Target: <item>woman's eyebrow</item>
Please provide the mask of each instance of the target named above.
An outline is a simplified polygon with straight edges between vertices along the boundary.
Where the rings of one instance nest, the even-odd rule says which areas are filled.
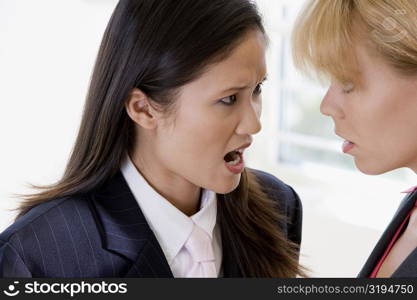
[[[224,93],[232,91],[237,91],[245,89],[249,86],[246,85],[244,86],[236,86],[227,88],[224,90],[222,90],[222,93]]]
[[[232,91],[237,91],[245,89],[249,87],[251,85],[249,84],[247,85],[238,85],[227,88],[224,90],[222,90],[222,93],[224,93]],[[258,81],[257,84],[262,83],[268,79],[266,74],[266,76],[264,76],[262,80]]]

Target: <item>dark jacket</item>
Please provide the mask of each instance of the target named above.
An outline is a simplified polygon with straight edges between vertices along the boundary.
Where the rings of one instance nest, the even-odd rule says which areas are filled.
[[[397,230],[401,224],[415,204],[417,197],[417,190],[405,196],[393,218],[387,228],[382,235],[372,252],[358,276],[359,277],[369,277],[379,260],[381,258]],[[408,278],[417,277],[417,248],[415,248],[394,272],[391,277],[401,277]]]
[[[43,203],[33,208],[0,234],[0,276],[5,277],[173,277],[172,273],[160,245],[145,219],[138,204],[130,190],[120,170],[109,182],[96,191],[80,196],[65,197]],[[273,176],[264,172],[253,170],[266,192],[279,203],[282,213],[288,217],[288,224],[284,224],[284,230],[291,240],[299,244],[301,240],[302,209],[300,200],[292,188]],[[223,277],[242,277],[235,262],[223,260]],[[228,242],[222,239],[222,243]]]

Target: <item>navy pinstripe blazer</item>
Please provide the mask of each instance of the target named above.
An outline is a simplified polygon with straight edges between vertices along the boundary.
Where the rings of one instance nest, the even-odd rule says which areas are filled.
[[[120,171],[97,191],[80,196],[65,197],[43,203],[33,208],[0,234],[0,273],[2,277],[173,277],[172,273],[163,252]],[[299,244],[301,240],[301,227],[302,209],[300,200],[291,187],[269,174],[259,171],[253,170],[269,196],[278,201],[283,214],[288,216],[288,223],[282,226],[290,239]],[[223,269],[224,277],[242,277],[236,263],[228,259],[227,253],[223,253]]]

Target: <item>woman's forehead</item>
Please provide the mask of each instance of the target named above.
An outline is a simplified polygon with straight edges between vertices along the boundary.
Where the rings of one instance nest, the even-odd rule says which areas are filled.
[[[225,72],[232,73],[231,75],[235,74],[239,77],[245,77],[245,75],[252,75],[254,71],[260,72],[264,72],[266,68],[266,64],[265,53],[266,49],[265,40],[256,34],[252,34],[242,41],[231,51],[230,55],[215,64],[209,65],[205,73],[208,75],[211,74],[219,75]]]
[[[213,64],[208,65],[199,77],[188,84],[191,85],[200,85],[204,86],[210,82],[218,82],[219,84],[227,86],[232,85],[238,87],[244,87],[255,82],[260,81],[265,77],[267,70],[265,58],[265,42],[255,36],[251,36],[238,44],[226,58]]]

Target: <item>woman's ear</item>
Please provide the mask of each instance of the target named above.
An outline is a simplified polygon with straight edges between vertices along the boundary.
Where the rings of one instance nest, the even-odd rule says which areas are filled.
[[[126,110],[130,118],[137,124],[146,129],[155,129],[157,126],[157,112],[152,106],[150,102],[151,100],[144,92],[139,89],[134,88],[130,93],[125,105]]]

